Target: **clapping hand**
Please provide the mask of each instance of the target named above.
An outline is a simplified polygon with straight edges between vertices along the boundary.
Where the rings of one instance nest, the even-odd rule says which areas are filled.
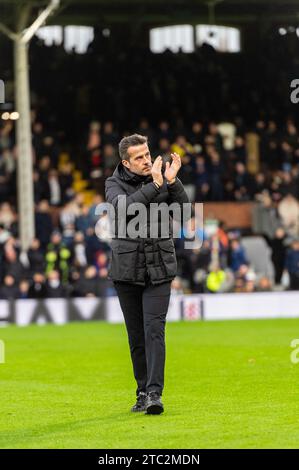
[[[181,166],[181,160],[180,156],[176,153],[171,153],[172,163],[166,162],[164,176],[168,182],[170,182],[175,179],[176,176]]]
[[[162,186],[163,182],[162,167],[162,157],[160,156],[158,156],[155,160],[152,166],[151,172],[154,183],[155,182],[160,186]]]

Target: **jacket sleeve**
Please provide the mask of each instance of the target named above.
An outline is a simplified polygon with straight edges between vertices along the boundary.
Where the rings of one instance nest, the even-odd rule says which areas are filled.
[[[188,203],[190,202],[187,194],[181,181],[176,176],[176,181],[172,184],[171,185],[167,185],[169,197],[169,201],[172,202],[178,202],[179,204]]]
[[[183,225],[193,216],[193,209],[190,207],[190,211],[185,209],[184,208],[183,204],[191,204],[188,196],[181,181],[176,176],[176,180],[172,185],[167,185],[168,191],[168,200],[169,204],[173,203],[178,203],[181,209],[181,213],[178,219],[175,213],[172,217]]]
[[[126,195],[126,208],[132,203],[141,203],[147,206],[157,194],[160,191],[153,182],[148,183],[136,191],[132,194],[128,196],[125,192],[117,182],[117,181],[107,179],[105,183],[105,195],[106,201],[113,205],[116,208],[118,200],[118,196],[122,195]]]

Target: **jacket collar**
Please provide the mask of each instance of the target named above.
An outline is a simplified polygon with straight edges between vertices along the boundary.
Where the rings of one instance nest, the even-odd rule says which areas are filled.
[[[113,176],[127,182],[128,183],[133,185],[137,185],[143,182],[146,183],[152,181],[152,176],[150,175],[146,176],[138,175],[134,173],[133,173],[125,167],[123,165],[120,161],[114,171]]]

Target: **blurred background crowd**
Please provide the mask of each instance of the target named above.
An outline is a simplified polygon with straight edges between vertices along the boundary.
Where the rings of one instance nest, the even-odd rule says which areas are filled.
[[[298,122],[290,101],[289,78],[298,65],[299,41],[270,33],[260,50],[245,54],[222,54],[205,44],[191,54],[165,52],[159,55],[136,47],[119,48],[117,54],[112,54],[112,45],[102,36],[96,36],[85,55],[66,53],[61,46],[46,47],[35,37],[30,47],[32,102],[32,142],[36,237],[27,253],[20,253],[18,226],[16,170],[18,151],[15,141],[14,120],[0,120],[0,299],[23,298],[107,296],[116,294],[107,276],[110,252],[109,237],[103,223],[100,234],[95,232],[95,207],[104,200],[104,183],[119,161],[117,145],[122,136],[135,132],[148,136],[152,157],[178,152],[183,160],[179,176],[192,202],[251,204],[251,225],[246,227],[228,224],[225,217],[213,217],[205,222],[202,248],[198,250],[183,250],[184,232],[176,242],[178,265],[178,275],[172,285],[173,293],[194,292],[248,292],[299,288],[299,137]]]

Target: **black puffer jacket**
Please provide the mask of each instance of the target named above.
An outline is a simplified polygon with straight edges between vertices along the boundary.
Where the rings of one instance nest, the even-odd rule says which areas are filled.
[[[176,276],[177,266],[174,244],[170,231],[167,238],[163,238],[163,234],[158,238],[142,237],[132,238],[114,238],[111,243],[112,255],[109,271],[109,277],[115,281],[123,281],[135,284],[144,285],[148,279],[153,284],[159,284],[171,280]],[[166,179],[159,190],[152,181],[152,176],[143,177],[130,172],[120,161],[112,176],[105,181],[105,189],[106,201],[113,205],[117,210],[118,196],[125,195],[127,208],[132,203],[140,203],[146,206],[148,215],[147,220],[147,236],[150,228],[149,203],[165,203],[169,205],[174,202],[181,204],[190,202],[180,180],[176,177],[176,182],[167,186]],[[132,215],[125,218],[126,225],[136,214]],[[115,216],[115,226],[117,226],[117,220],[119,216],[116,209]],[[160,220],[157,226],[159,236],[161,232]],[[166,222],[171,226],[170,221]]]

